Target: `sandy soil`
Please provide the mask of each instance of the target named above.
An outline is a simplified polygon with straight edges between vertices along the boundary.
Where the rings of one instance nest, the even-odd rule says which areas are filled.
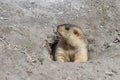
[[[0,0],[0,80],[120,80],[120,0]],[[89,42],[89,61],[85,63],[76,63],[68,62],[64,63],[52,61],[49,54],[47,50],[44,46],[45,46],[45,40],[51,41],[53,36],[54,36],[54,32],[52,31],[56,30],[56,26],[65,23],[70,23],[78,25],[81,27]]]

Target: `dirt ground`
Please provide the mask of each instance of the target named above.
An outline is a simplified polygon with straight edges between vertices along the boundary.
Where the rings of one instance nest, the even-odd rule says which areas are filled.
[[[0,0],[0,80],[120,80],[120,0]],[[83,31],[89,42],[89,61],[84,63],[79,63],[65,62],[67,63],[58,62],[51,60],[50,56],[46,48],[45,47],[45,40],[47,40],[51,42],[54,35],[54,31],[56,30],[56,26],[64,23],[69,23],[78,25]]]

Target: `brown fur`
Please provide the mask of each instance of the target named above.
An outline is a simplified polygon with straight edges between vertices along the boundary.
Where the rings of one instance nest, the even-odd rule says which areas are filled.
[[[89,59],[88,58],[87,52],[88,54],[87,47],[87,43],[88,45],[87,41],[84,36],[82,32],[76,25],[68,24],[61,24],[63,25],[59,25],[57,28],[57,32],[59,33],[60,37],[60,39],[57,45],[56,51],[55,53],[55,57],[56,61],[67,62],[85,62]]]

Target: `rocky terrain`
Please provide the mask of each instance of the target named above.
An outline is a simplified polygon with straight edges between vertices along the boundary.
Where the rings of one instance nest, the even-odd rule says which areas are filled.
[[[120,0],[0,0],[0,80],[120,80]],[[89,42],[89,47],[88,45],[89,53],[89,61],[84,63],[79,63],[65,62],[67,63],[57,62],[52,60],[48,51],[45,46],[45,39],[52,43],[54,35],[54,31],[56,30],[56,26],[64,23],[69,23],[78,25],[83,31],[87,38]]]

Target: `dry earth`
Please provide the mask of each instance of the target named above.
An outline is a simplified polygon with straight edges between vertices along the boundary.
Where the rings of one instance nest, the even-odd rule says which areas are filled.
[[[120,0],[0,0],[0,80],[120,80]],[[47,50],[44,46],[45,46],[45,40],[51,41],[54,34],[53,30],[56,30],[56,26],[65,23],[70,23],[78,25],[81,27],[89,42],[89,61],[85,63],[76,63],[68,62],[64,63],[52,61],[49,54]]]

